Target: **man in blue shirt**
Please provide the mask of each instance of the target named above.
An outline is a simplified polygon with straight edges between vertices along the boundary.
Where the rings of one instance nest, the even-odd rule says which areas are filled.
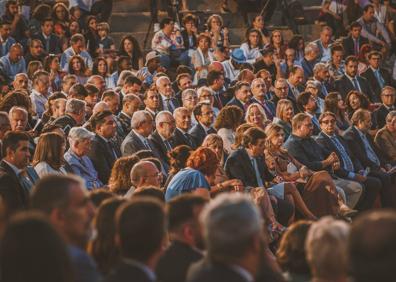
[[[2,71],[7,77],[8,82],[10,83],[13,81],[16,74],[26,72],[26,65],[25,61],[23,57],[23,46],[18,43],[16,43],[12,45],[8,54],[0,58],[0,69],[2,69]]]
[[[64,51],[61,57],[61,69],[67,72],[70,58],[75,55],[79,55],[82,57],[87,68],[92,69],[93,65],[93,63],[92,59],[90,55],[85,49],[85,39],[83,35],[79,34],[75,34],[71,37],[70,41],[71,47],[70,47]]]

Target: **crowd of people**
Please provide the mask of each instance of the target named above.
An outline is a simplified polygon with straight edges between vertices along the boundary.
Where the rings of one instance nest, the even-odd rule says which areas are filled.
[[[319,39],[307,43],[299,33],[286,42],[282,31],[267,29],[263,15],[255,16],[240,46],[232,46],[221,15],[213,14],[203,23],[194,14],[186,13],[180,23],[169,17],[162,19],[149,50],[143,50],[135,37],[128,35],[121,40],[118,51],[110,33],[108,3],[101,1],[87,7],[84,1],[30,5],[28,14],[20,2],[8,0],[0,20],[0,242],[0,281],[35,281],[118,281],[202,282],[217,281],[348,281],[393,281],[396,250],[393,238],[396,232],[396,76],[394,20],[395,10],[390,1],[366,3],[349,22],[341,21],[349,6],[338,7],[339,1],[324,1],[319,19],[322,24]]]

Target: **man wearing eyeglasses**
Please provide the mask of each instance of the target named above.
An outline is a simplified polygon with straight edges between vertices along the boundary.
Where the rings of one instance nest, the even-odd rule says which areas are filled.
[[[32,61],[40,61],[42,64],[43,62],[45,57],[45,53],[44,51],[42,42],[38,39],[32,39],[30,42],[29,46],[29,50],[25,56],[26,65],[27,65]]]
[[[292,120],[292,133],[284,145],[288,152],[301,163],[314,171],[319,171],[326,170],[332,175],[335,185],[344,191],[346,203],[350,208],[354,208],[358,202],[362,192],[362,186],[359,182],[339,177],[334,172],[340,169],[340,161],[337,155],[334,151],[329,152],[317,143],[315,141],[312,137],[313,125],[310,117],[304,113],[298,113]],[[336,190],[340,191],[342,190],[338,189]]]
[[[272,98],[272,102],[275,104],[275,108],[276,108],[279,100],[283,99],[287,99],[291,101],[293,105],[294,112],[298,112],[298,107],[297,109],[296,101],[292,99],[288,96],[289,87],[286,79],[282,78],[278,79],[275,82],[274,94]]]
[[[154,164],[150,161],[141,160],[132,167],[130,174],[130,177],[132,185],[131,189],[126,193],[125,198],[129,198],[133,193],[143,189],[144,188],[160,188],[162,180],[162,174]]]
[[[396,109],[395,105],[396,99],[396,89],[390,86],[386,86],[382,89],[381,94],[381,98],[382,104],[378,109],[373,112],[374,121],[376,128],[380,129],[384,127],[386,123],[386,117],[388,113]]]
[[[319,118],[320,125],[322,130],[316,139],[316,142],[324,147],[327,151],[336,153],[340,163],[340,168],[334,172],[339,177],[349,179],[361,183],[363,187],[363,194],[357,205],[356,209],[365,210],[372,208],[378,194],[383,188],[379,179],[371,176],[365,175],[364,169],[358,160],[354,157],[347,144],[336,132],[336,118],[334,114],[330,112],[324,112]]]

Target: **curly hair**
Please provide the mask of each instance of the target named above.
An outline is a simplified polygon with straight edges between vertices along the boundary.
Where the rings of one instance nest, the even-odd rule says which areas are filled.
[[[191,154],[192,150],[192,148],[186,145],[179,145],[167,153],[169,158],[170,167],[169,174],[175,174],[182,169],[186,167],[186,164],[187,160]]]
[[[351,90],[347,95],[345,99],[345,101],[347,108],[347,112],[349,116],[352,116],[353,114],[357,109],[355,111],[352,107],[350,103],[350,98],[352,95],[356,95],[360,102],[360,106],[359,109],[368,109],[369,107],[369,101],[367,97],[367,96],[360,92],[355,90]]]
[[[219,161],[217,157],[215,152],[211,149],[206,147],[200,147],[195,151],[191,154],[187,161],[187,166],[197,170],[204,174],[206,176],[212,176],[216,172],[218,165]]]
[[[119,56],[128,56],[129,58],[129,54],[125,51],[124,46],[124,42],[127,40],[131,41],[133,46],[132,55],[132,65],[133,69],[139,69],[139,59],[143,57],[143,56],[140,45],[139,44],[136,38],[130,35],[125,35],[121,40],[119,47]]]
[[[230,106],[226,106],[222,108],[217,117],[214,124],[214,127],[218,130],[221,128],[231,129],[235,129],[242,123],[243,119],[243,111],[237,106],[232,105]]]
[[[133,156],[125,156],[117,159],[113,166],[110,177],[109,182],[110,191],[114,192],[114,193],[123,195],[127,192],[132,185],[130,178],[130,172],[132,168],[139,160],[138,156],[131,155]]]
[[[70,58],[68,68],[68,73],[71,74],[81,75],[85,75],[86,71],[87,71],[87,67],[85,63],[83,58],[79,55],[74,55]],[[76,59],[80,61],[81,67],[80,74],[77,74],[74,69],[73,66],[73,60],[75,60]]]

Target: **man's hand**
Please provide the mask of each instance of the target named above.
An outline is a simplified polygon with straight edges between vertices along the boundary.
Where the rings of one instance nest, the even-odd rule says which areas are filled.
[[[355,174],[354,180],[356,180],[358,182],[362,183],[366,181],[367,179],[367,177],[360,174]]]

